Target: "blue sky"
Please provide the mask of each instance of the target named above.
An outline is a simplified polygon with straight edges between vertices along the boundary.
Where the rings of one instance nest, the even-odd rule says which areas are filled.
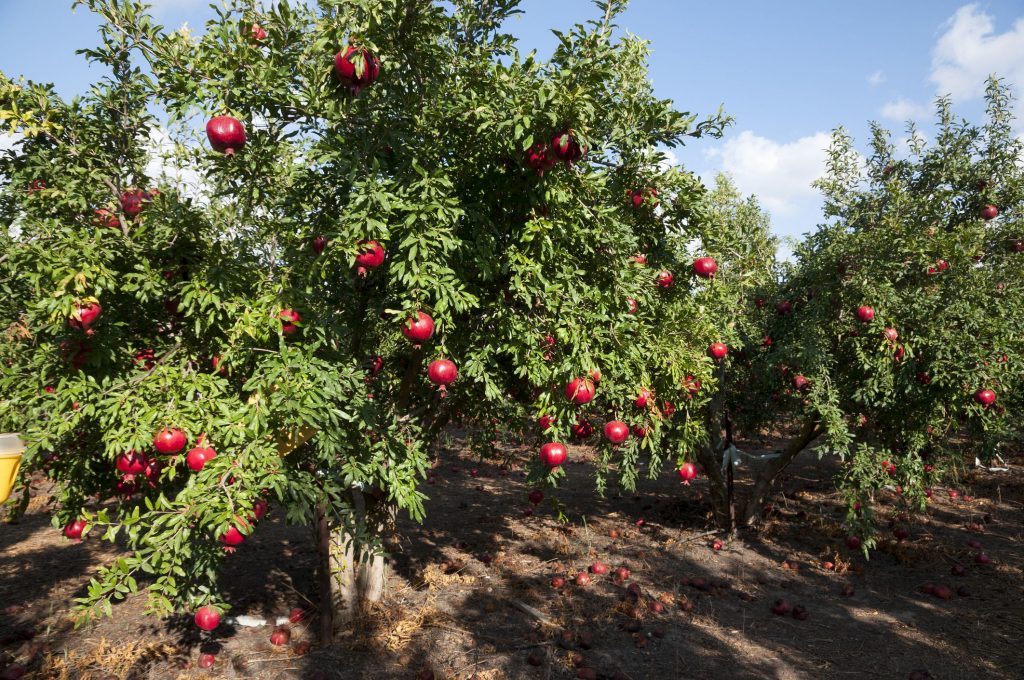
[[[972,4],[943,0],[841,2],[740,0],[711,3],[677,0],[634,0],[618,25],[652,42],[651,74],[658,96],[674,99],[678,108],[704,114],[722,105],[737,121],[721,141],[697,140],[675,155],[687,167],[710,179],[719,169],[730,172],[745,193],[755,193],[772,214],[774,227],[780,235],[796,236],[812,229],[818,220],[820,201],[809,183],[820,174],[829,131],[842,124],[862,143],[867,139],[867,121],[876,120],[899,133],[908,117],[927,125],[931,117],[931,104],[937,94],[952,94],[957,112],[976,121],[980,117],[982,80],[993,71],[1010,81],[1019,97],[1024,94],[1024,4],[1019,0],[994,0]],[[0,0],[0,69],[9,75],[23,74],[35,80],[53,82],[65,96],[81,92],[96,75],[73,51],[96,43],[96,21],[84,8],[71,13],[70,0]],[[556,44],[550,28],[564,28],[597,14],[591,0],[523,0],[524,14],[510,24],[523,49],[536,49],[544,58]],[[156,17],[167,27],[200,26],[209,15],[208,0],[154,0]],[[1019,106],[1020,126],[1024,125],[1024,106]]]

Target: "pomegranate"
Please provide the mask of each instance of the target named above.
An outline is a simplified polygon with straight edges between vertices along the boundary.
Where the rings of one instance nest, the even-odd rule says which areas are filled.
[[[550,442],[543,445],[540,449],[540,458],[541,462],[551,468],[557,467],[563,464],[567,458],[567,449],[562,443]]]
[[[430,316],[421,311],[417,311],[415,315],[407,319],[401,330],[405,337],[417,344],[424,342],[432,337],[434,330],[434,321]]]
[[[636,300],[631,297],[627,297],[626,299],[628,314],[635,314],[638,310],[638,304]]]
[[[635,437],[642,439],[646,437],[648,433],[647,427],[641,424],[637,424],[632,427],[632,432]]]
[[[133,218],[140,214],[149,198],[149,193],[138,189],[133,189],[121,193],[119,200],[122,212],[129,217]]]
[[[133,356],[133,362],[137,367],[141,364],[145,370],[151,370],[155,364],[155,351],[151,348],[147,348],[135,352]]]
[[[798,392],[806,390],[809,386],[810,382],[805,376],[801,375],[797,375],[793,377],[792,382],[793,388]]]
[[[764,335],[762,341],[762,346],[767,348],[773,346],[773,339],[768,335]]]
[[[697,470],[695,465],[690,462],[685,462],[680,467],[678,472],[685,485],[689,485],[689,482],[697,477]]]
[[[986,408],[996,401],[996,394],[992,389],[978,389],[973,396],[976,402]]]
[[[710,345],[708,349],[709,355],[716,361],[722,360],[728,353],[728,346],[720,342],[715,342]]]
[[[211,145],[215,150],[228,156],[232,156],[243,148],[246,142],[246,135],[244,127],[240,121],[230,116],[218,116],[211,119],[206,126],[207,135]]]
[[[201,653],[198,659],[197,664],[199,668],[206,669],[211,668],[215,664],[216,660],[216,655],[211,653]]]
[[[566,582],[565,578],[561,576],[554,576],[551,580],[551,584],[553,588],[559,589],[565,586]]]
[[[27,194],[31,195],[39,191],[45,190],[48,186],[46,181],[42,179],[35,179],[30,182],[26,191]]]
[[[82,519],[78,519],[71,522],[64,526],[63,531],[64,536],[69,539],[80,540],[88,525],[86,521]]]
[[[571,129],[558,133],[552,138],[551,149],[556,158],[569,164],[576,162],[584,155],[585,150],[579,143]]]
[[[859,549],[861,545],[861,540],[858,536],[849,535],[844,539],[847,547],[853,550]]]
[[[682,384],[683,388],[687,390],[691,399],[698,394],[702,386],[700,381],[696,380],[694,376],[690,375],[687,375]]]
[[[192,470],[197,472],[201,470],[209,459],[216,457],[216,453],[212,448],[200,447],[195,447],[188,452],[186,456],[186,464]]]
[[[866,306],[860,306],[856,311],[856,315],[859,320],[864,323],[870,322],[874,319],[875,313],[874,308],[864,305]]]
[[[379,76],[380,62],[367,48],[350,45],[344,50],[337,53],[335,57],[335,72],[340,82],[350,88],[354,94],[358,95],[362,88],[372,85]]]
[[[926,372],[918,372],[915,377],[917,382],[922,385],[928,385],[931,383],[931,379],[930,375]]]
[[[649,188],[645,189],[637,189],[629,192],[629,197],[634,208],[640,208],[646,204],[654,207],[658,205],[657,195],[659,194],[655,188]]]
[[[599,383],[601,379],[601,372],[597,369],[591,369],[590,376],[593,381],[595,385]]]
[[[271,644],[278,646],[282,646],[287,645],[290,641],[290,631],[286,628],[278,628],[271,634],[270,639]]]
[[[712,543],[711,547],[716,553],[722,550],[724,546],[723,542],[719,539],[715,539]]]
[[[902,344],[900,344],[895,347],[893,359],[899,363],[905,356],[905,346]]]
[[[986,221],[994,219],[998,216],[999,212],[998,208],[994,205],[989,204],[984,206],[981,211],[981,217]]]
[[[307,618],[308,614],[306,610],[302,608],[297,607],[293,608],[289,611],[288,618],[289,622],[294,624],[299,623]]]
[[[776,615],[784,616],[790,614],[792,607],[785,599],[779,598],[772,604],[771,611]]]
[[[628,439],[630,433],[630,429],[626,423],[617,420],[606,423],[603,430],[605,438],[610,442],[615,445],[621,444]]]
[[[629,579],[631,575],[630,571],[628,568],[620,566],[614,570],[613,577],[616,582],[621,584],[623,582]]]
[[[667,289],[672,286],[674,278],[671,272],[664,270],[660,270],[656,276],[656,282],[658,286],[663,289]]]
[[[551,427],[554,422],[553,416],[544,414],[538,418],[538,423],[543,432]]]
[[[571,427],[571,431],[574,437],[580,439],[584,439],[593,434],[593,426],[589,421],[581,419]]]
[[[117,229],[121,226],[119,217],[109,210],[102,208],[95,210],[92,225],[100,227]]]
[[[88,298],[80,302],[75,302],[73,311],[68,318],[68,325],[78,330],[89,331],[91,327],[97,320],[102,312],[102,308],[98,301],[94,298]]]
[[[260,499],[253,504],[252,517],[253,521],[259,521],[265,516],[269,508],[269,504],[266,500]]]
[[[322,235],[318,235],[311,241],[311,246],[316,255],[321,255],[325,249],[329,242],[326,236]]]
[[[181,451],[185,446],[187,442],[184,432],[179,429],[165,427],[156,433],[154,437],[154,448],[159,452],[165,454],[172,454]]]
[[[543,176],[546,171],[551,169],[555,165],[557,161],[549,150],[546,144],[540,142],[536,142],[526,151],[526,162],[527,166],[534,170],[539,176]]]
[[[577,377],[568,383],[565,390],[566,398],[575,404],[580,405],[588,403],[593,399],[596,393],[593,381],[588,378],[581,378]]]
[[[528,499],[531,504],[536,505],[542,502],[544,498],[544,494],[539,490],[532,490],[528,495]]]
[[[975,563],[982,565],[986,565],[991,564],[992,560],[985,552],[979,552],[975,557]]]
[[[653,396],[648,388],[645,387],[640,389],[637,396],[634,401],[635,408],[642,409],[647,407],[653,397]]]
[[[116,468],[124,474],[131,475],[142,474],[149,463],[149,457],[142,453],[137,453],[132,449],[126,453],[118,455],[115,461]]]
[[[455,381],[458,375],[458,371],[454,362],[444,359],[432,361],[428,367],[428,377],[431,382],[442,387],[449,385]]]
[[[700,277],[709,279],[713,278],[718,268],[717,263],[714,258],[708,257],[702,257],[696,259],[693,263],[692,267],[695,274]]]
[[[579,572],[575,578],[575,582],[577,586],[586,587],[590,582],[590,576],[585,572]]]
[[[195,624],[201,629],[205,631],[212,631],[219,625],[220,619],[220,615],[218,610],[211,606],[205,606],[200,608],[195,612],[194,619]]]
[[[645,253],[638,253],[631,258],[636,263],[640,265],[646,265],[648,260]]]
[[[249,29],[249,34],[252,40],[256,42],[260,42],[266,38],[268,34],[264,29],[254,22]]]
[[[283,335],[288,336],[292,335],[300,329],[297,324],[301,322],[301,317],[299,313],[292,309],[282,309],[277,316],[281,322],[281,330]]]
[[[240,530],[234,526],[229,526],[227,530],[220,536],[220,542],[226,546],[234,547],[243,543],[245,539],[245,535]]]
[[[781,316],[789,315],[792,311],[792,303],[788,300],[780,300],[776,305],[776,309],[777,313]]]
[[[382,265],[385,259],[386,251],[377,241],[369,240],[363,240],[358,243],[359,252],[356,257],[357,273],[361,276],[365,276],[367,271],[371,269],[375,269]]]
[[[895,343],[899,336],[898,331],[894,328],[888,327],[884,329],[883,334],[887,341],[891,343]]]

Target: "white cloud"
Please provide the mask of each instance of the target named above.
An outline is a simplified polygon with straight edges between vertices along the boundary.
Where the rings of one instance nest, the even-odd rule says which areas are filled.
[[[933,50],[931,80],[936,86],[939,94],[949,94],[956,100],[974,99],[983,95],[986,78],[993,73],[1003,77],[1019,94],[1024,88],[1024,17],[1017,18],[1010,29],[1000,34],[996,33],[993,17],[985,13],[975,3],[959,8],[945,24],[946,31],[938,40]]]
[[[876,70],[867,77],[867,81],[870,85],[875,86],[883,83],[887,80],[882,70]]]
[[[886,118],[904,122],[908,120],[916,120],[928,117],[932,111],[931,105],[917,103],[901,98],[894,101],[886,103],[881,110],[881,115]]]
[[[144,171],[147,176],[161,183],[169,184],[177,188],[181,195],[192,198],[202,204],[208,203],[209,187],[200,173],[187,161],[178,156],[179,150],[174,141],[165,129],[157,127],[151,130],[148,151],[150,159]]]
[[[798,204],[818,194],[810,184],[824,173],[826,151],[830,142],[829,132],[819,132],[788,143],[780,143],[747,130],[728,140],[720,148],[707,151],[705,155],[710,160],[720,160],[720,169],[731,175],[742,192],[756,194],[762,205],[775,214],[784,215],[797,213]]]

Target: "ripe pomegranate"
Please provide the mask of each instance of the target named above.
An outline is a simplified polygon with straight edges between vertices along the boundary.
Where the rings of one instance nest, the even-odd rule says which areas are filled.
[[[894,328],[888,327],[884,329],[883,334],[887,341],[891,343],[895,343],[899,336],[898,331]]]
[[[253,23],[250,28],[249,33],[252,40],[259,42],[265,39],[268,35],[266,31],[256,23]]]
[[[266,500],[260,499],[253,504],[252,517],[253,521],[259,521],[265,516],[269,508],[269,504]]]
[[[672,286],[674,278],[671,272],[664,270],[660,270],[656,276],[656,282],[658,286],[663,289],[667,289]]]
[[[647,257],[645,253],[638,253],[631,258],[636,263],[640,265],[647,265]]]
[[[551,580],[551,584],[553,588],[559,589],[565,586],[566,582],[565,578],[561,576],[554,576]]]
[[[244,127],[240,121],[230,116],[218,116],[211,119],[206,126],[207,135],[211,145],[215,150],[228,156],[232,156],[243,148],[246,142],[246,135]]]
[[[271,644],[278,646],[282,646],[287,645],[290,641],[290,631],[286,628],[278,628],[271,634],[270,639]]]
[[[599,575],[603,575],[608,573],[609,569],[608,565],[601,562],[596,562],[591,565],[589,569],[592,574]]]
[[[568,383],[565,390],[566,398],[575,404],[580,405],[588,403],[593,399],[596,393],[593,381],[588,378],[581,378],[577,377]]]
[[[93,298],[88,298],[80,302],[75,302],[73,311],[68,318],[69,326],[78,330],[89,331],[91,327],[99,317],[102,312],[102,308],[98,301]]]
[[[211,606],[205,606],[200,608],[195,612],[194,619],[195,624],[201,629],[205,631],[212,631],[219,625],[220,619],[220,615],[218,610]]]
[[[417,311],[414,316],[409,317],[401,329],[402,334],[407,338],[417,344],[424,342],[432,337],[434,330],[434,321],[430,316],[421,311]]]
[[[578,439],[585,439],[593,434],[593,426],[589,421],[581,419],[571,427],[571,431],[574,437]]]
[[[358,243],[359,251],[356,257],[355,262],[357,266],[357,273],[361,276],[365,276],[367,270],[375,269],[382,265],[385,259],[386,251],[377,241],[369,240],[363,240]]]
[[[621,583],[629,579],[631,575],[630,570],[624,567],[620,566],[614,570],[613,574],[613,578],[617,583]]]
[[[449,385],[455,381],[458,375],[458,371],[454,362],[444,359],[432,361],[428,367],[428,377],[431,382],[442,387]]]
[[[567,458],[567,448],[561,443],[550,442],[543,445],[540,449],[540,458],[541,462],[551,468],[557,467],[563,464]]]
[[[931,378],[928,373],[924,372],[918,372],[915,377],[917,382],[922,385],[927,385],[931,383]]]
[[[71,522],[64,526],[63,531],[64,536],[69,539],[80,540],[88,524],[84,519],[79,519]]]
[[[788,300],[780,300],[776,305],[776,309],[777,313],[781,316],[789,315],[792,311],[792,303]]]
[[[986,565],[991,564],[992,560],[985,552],[979,552],[975,557],[975,561],[977,564]]]
[[[691,399],[698,394],[702,386],[700,381],[696,380],[694,376],[688,374],[681,385],[688,390]]]
[[[350,45],[344,50],[338,52],[335,57],[335,72],[340,82],[350,88],[354,94],[358,95],[362,88],[372,85],[379,76],[380,62],[367,48]]]
[[[241,544],[245,541],[245,536],[239,529],[234,526],[229,526],[227,530],[221,535],[220,540],[223,545],[233,547]]]
[[[142,474],[149,463],[149,458],[143,453],[137,453],[132,449],[126,453],[118,455],[115,461],[116,468],[124,474],[131,475]]]
[[[601,378],[601,372],[597,369],[592,369],[590,375],[590,376],[596,386],[600,382]]]
[[[95,210],[92,225],[100,227],[117,229],[121,226],[119,217],[109,210],[102,208]]]
[[[844,540],[847,547],[853,550],[859,549],[861,545],[861,540],[858,536],[848,535]]]
[[[634,399],[634,404],[636,408],[641,409],[646,408],[653,396],[648,388],[644,387],[639,390],[637,397]]]
[[[709,279],[713,278],[718,268],[717,263],[713,257],[702,257],[696,259],[693,263],[692,267],[695,274],[700,277]]]
[[[708,349],[709,355],[716,361],[722,360],[728,353],[728,346],[720,342],[715,342],[710,345]]]
[[[617,420],[606,423],[603,429],[605,438],[614,445],[619,445],[628,439],[630,433],[630,429],[626,423]]]
[[[629,195],[633,208],[639,208],[647,204],[653,207],[658,205],[657,197],[659,192],[654,188],[632,190]]]
[[[783,616],[790,614],[792,607],[785,599],[780,598],[773,603],[771,610],[773,614]]]
[[[541,142],[536,142],[526,151],[526,162],[527,166],[534,170],[539,176],[543,176],[546,171],[551,169],[555,165],[557,161],[546,145]]]
[[[302,608],[297,607],[293,608],[289,611],[288,618],[289,622],[294,624],[302,621],[306,619],[308,615],[307,611]]]
[[[771,347],[773,344],[773,340],[771,336],[765,335],[764,337],[763,335],[762,346],[765,347]]]
[[[986,221],[994,219],[998,216],[999,212],[998,208],[994,205],[989,204],[984,206],[981,211],[981,217]]]
[[[627,297],[626,299],[628,314],[635,314],[638,310],[638,304],[636,300],[631,297]]]
[[[866,306],[861,306],[856,310],[856,314],[859,320],[864,323],[870,322],[874,319],[875,313],[874,308],[864,305]]]
[[[717,552],[722,550],[724,546],[723,542],[719,539],[715,539],[711,546],[713,550]]]
[[[975,401],[986,408],[996,401],[996,393],[990,389],[980,389],[975,392],[974,397]]]
[[[189,468],[194,471],[200,471],[208,460],[216,457],[215,449],[203,447],[195,447],[188,452],[186,456],[186,463]]]
[[[571,129],[557,133],[552,139],[551,150],[556,158],[570,164],[579,160],[584,155],[585,150],[579,143]]]
[[[531,504],[536,505],[542,502],[544,498],[544,494],[539,490],[532,490],[528,495],[528,499]]]
[[[641,424],[637,424],[632,427],[632,432],[635,437],[642,439],[646,437],[648,433],[647,427]]]
[[[297,332],[299,328],[297,324],[301,322],[301,317],[299,313],[292,309],[282,309],[277,316],[281,322],[281,330],[283,335],[289,336]]]
[[[145,206],[145,201],[149,200],[149,193],[138,189],[133,189],[121,193],[119,200],[122,212],[129,217],[133,218],[140,214]]]
[[[902,343],[896,346],[894,353],[894,361],[900,362],[905,356],[905,347]]]
[[[202,669],[206,669],[210,668],[215,664],[216,660],[216,655],[211,653],[201,653],[198,659],[197,666]]]
[[[318,235],[311,241],[311,246],[316,255],[321,255],[325,249],[329,242],[326,236],[322,235]]]
[[[793,377],[792,382],[793,387],[796,391],[801,392],[805,390],[810,386],[810,382],[805,376],[801,375],[797,375]]]
[[[685,462],[680,467],[678,472],[685,485],[689,485],[689,482],[697,477],[697,468],[692,462]]]
[[[575,582],[577,586],[586,587],[590,582],[590,576],[585,572],[579,572],[575,578]]]
[[[45,190],[48,186],[46,181],[42,179],[35,179],[30,182],[26,191],[27,194],[31,195],[39,191]]]
[[[165,427],[156,433],[154,437],[154,448],[159,452],[165,454],[171,454],[179,452],[185,447],[187,440],[184,432],[179,429]]]
[[[543,432],[544,431],[550,428],[554,422],[553,416],[549,415],[543,415],[538,418],[538,423]]]

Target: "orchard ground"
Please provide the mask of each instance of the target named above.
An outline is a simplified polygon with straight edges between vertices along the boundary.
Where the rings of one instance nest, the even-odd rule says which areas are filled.
[[[1024,505],[1024,450],[1009,458],[1010,472],[971,471],[960,481],[958,501],[951,500],[947,488],[936,488],[927,514],[908,523],[910,538],[897,542],[889,531],[869,561],[843,546],[843,513],[828,469],[810,453],[790,469],[775,492],[762,530],[744,532],[735,540],[713,533],[702,479],[683,487],[674,472],[640,482],[636,493],[595,498],[588,448],[571,447],[566,482],[526,516],[529,490],[520,471],[533,451],[508,445],[509,469],[475,460],[454,431],[442,444],[432,483],[422,486],[432,500],[423,526],[402,519],[388,598],[368,620],[373,627],[352,629],[328,649],[317,649],[315,620],[291,625],[291,644],[278,648],[269,643],[273,626],[249,628],[221,624],[213,638],[204,638],[189,619],[161,621],[144,615],[142,596],[114,607],[114,616],[74,630],[71,621],[72,598],[82,595],[95,566],[115,559],[118,549],[93,538],[71,542],[50,526],[47,482],[37,478],[28,514],[0,531],[0,667],[25,663],[34,678],[499,678],[828,678],[851,677],[908,678],[913,671],[927,671],[921,678],[1024,678],[1019,642],[1024,634],[1024,556],[1020,538]],[[315,602],[315,546],[308,529],[286,526],[277,508],[234,556],[222,581],[232,613],[272,619]],[[629,568],[631,578],[620,585],[609,575],[591,575],[589,585],[576,585],[575,576],[597,562]],[[778,599],[806,608],[806,620],[772,614]],[[782,438],[743,443],[747,451],[772,451]],[[949,587],[950,600],[923,591],[927,583]],[[212,669],[196,667],[201,651],[218,655]],[[560,524],[551,500],[560,502],[571,521]],[[974,563],[981,549],[993,559],[989,566]],[[882,512],[894,512],[893,498],[881,499]],[[629,584],[641,587],[640,600],[629,598]],[[592,675],[572,667],[575,653]],[[561,589],[551,585],[557,575],[567,580]],[[966,568],[964,576],[952,575],[957,564]]]

